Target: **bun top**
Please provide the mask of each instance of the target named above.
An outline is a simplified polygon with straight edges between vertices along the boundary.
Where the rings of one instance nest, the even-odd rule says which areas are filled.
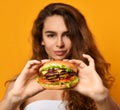
[[[40,71],[44,68],[46,68],[50,66],[59,66],[63,65],[68,68],[70,68],[75,72],[77,72],[77,68],[74,64],[67,61],[59,60],[51,60],[53,61],[49,61],[44,64],[40,69]]]

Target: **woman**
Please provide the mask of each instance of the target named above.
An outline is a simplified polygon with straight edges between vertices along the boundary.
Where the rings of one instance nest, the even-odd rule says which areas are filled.
[[[9,82],[9,86],[5,96],[0,104],[0,110],[19,110],[17,109],[24,110],[64,110],[119,110],[120,108],[115,103],[110,96],[109,91],[112,84],[114,78],[110,75],[109,70],[109,65],[102,56],[98,50],[94,41],[92,34],[89,29],[87,25],[84,17],[78,10],[71,6],[66,4],[60,3],[53,3],[45,7],[39,14],[34,23],[32,31],[32,38],[33,42],[32,44],[33,50],[33,54],[31,60],[27,62],[27,63],[19,75],[15,78]],[[35,77],[37,76],[39,69],[42,65],[50,59],[57,60],[62,60],[66,59],[73,63],[77,66],[79,78],[80,80],[78,84],[74,88],[62,90],[46,90],[42,87],[35,81]]]

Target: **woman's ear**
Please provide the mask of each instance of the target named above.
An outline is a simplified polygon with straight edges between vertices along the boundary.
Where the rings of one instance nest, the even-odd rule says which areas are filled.
[[[42,44],[44,47],[44,42],[42,40]]]

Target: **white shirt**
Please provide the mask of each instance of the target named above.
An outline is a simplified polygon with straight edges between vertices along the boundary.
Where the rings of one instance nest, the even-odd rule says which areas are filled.
[[[67,110],[65,108],[65,104],[60,100],[37,100],[39,101],[32,102],[25,107],[24,110]]]

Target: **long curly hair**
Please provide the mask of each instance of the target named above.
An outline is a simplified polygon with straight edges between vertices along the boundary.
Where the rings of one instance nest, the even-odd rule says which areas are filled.
[[[31,59],[35,59],[40,60],[48,58],[48,56],[43,46],[42,45],[42,30],[44,26],[44,22],[46,18],[50,16],[57,15],[63,16],[64,21],[66,26],[67,27],[70,34],[70,38],[72,43],[72,46],[70,58],[78,59],[82,60],[86,63],[88,63],[82,56],[83,53],[88,54],[94,59],[95,63],[95,67],[97,72],[101,78],[105,87],[109,89],[112,85],[114,78],[110,73],[109,69],[110,65],[111,64],[107,63],[101,54],[96,45],[92,34],[88,26],[84,17],[80,11],[74,7],[70,5],[62,3],[53,3],[48,5],[43,9],[41,10],[36,19],[33,25],[32,32],[32,47],[33,53]],[[65,101],[67,100],[66,109],[73,110],[96,110],[96,106],[94,101],[91,98],[84,96],[81,94],[75,91],[71,90],[65,90],[62,97],[64,102]]]

